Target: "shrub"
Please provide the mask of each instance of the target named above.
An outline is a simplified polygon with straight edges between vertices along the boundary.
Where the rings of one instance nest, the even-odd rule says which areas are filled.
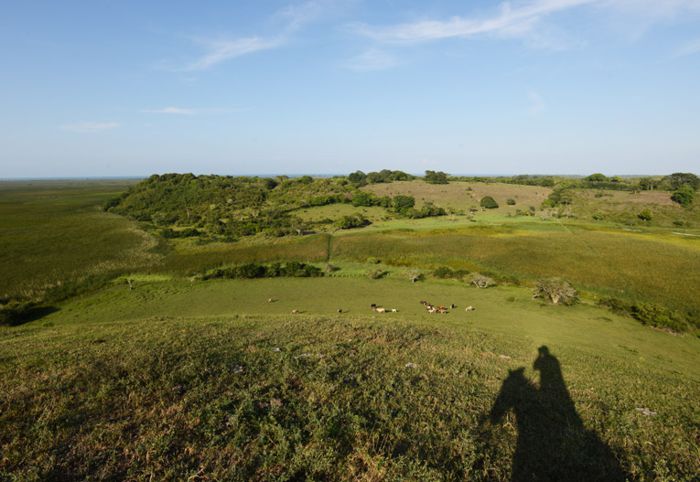
[[[487,288],[491,287],[496,286],[496,282],[493,278],[477,273],[472,276],[471,283],[478,288]]]
[[[637,216],[640,220],[645,221],[651,221],[652,217],[652,212],[648,209],[643,209]]]
[[[437,268],[433,272],[433,276],[442,279],[462,279],[470,273],[466,270],[454,270],[446,266],[442,266]]]
[[[556,278],[539,280],[533,293],[533,297],[543,299],[553,304],[561,304],[569,306],[576,304],[579,300],[578,293],[572,285],[566,281]]]
[[[681,186],[672,194],[671,199],[675,202],[679,204],[684,207],[688,207],[693,204],[695,192],[693,188],[690,185],[686,184]]]
[[[371,279],[375,280],[377,279],[381,279],[388,275],[388,271],[385,271],[380,269],[376,269],[374,270],[370,270],[367,272],[367,276]]]
[[[447,214],[444,208],[436,206],[429,202],[427,202],[419,209],[411,208],[404,210],[402,214],[410,218],[415,219],[419,219],[428,217],[432,217],[443,216]]]
[[[490,196],[484,196],[480,201],[480,205],[482,208],[489,209],[494,209],[499,207],[498,203]]]
[[[592,219],[598,221],[604,220],[605,216],[601,213],[597,212],[592,215]]]
[[[683,332],[688,330],[692,322],[680,312],[668,309],[652,303],[644,303],[628,302],[615,298],[603,298],[597,304],[607,307],[614,313],[631,317],[645,325],[667,328],[677,332]]]
[[[415,200],[414,196],[400,195],[393,196],[392,205],[393,209],[398,212],[402,212],[415,206]]]
[[[352,205],[356,207],[366,207],[373,206],[375,202],[374,197],[369,193],[362,191],[358,191],[352,195]]]
[[[359,228],[364,227],[371,224],[371,223],[366,217],[361,214],[356,214],[354,215],[346,215],[341,218],[336,222],[336,226],[341,229],[348,229]]]
[[[509,205],[512,206],[516,205],[516,200],[512,198],[508,198],[506,202],[508,206]]]
[[[171,238],[179,238],[196,237],[204,234],[195,228],[188,228],[180,230],[174,230],[170,228],[167,228],[160,231],[162,237],[170,239]]]
[[[208,271],[202,274],[195,277],[202,280],[219,279],[247,279],[264,278],[287,277],[320,277],[324,275],[323,271],[319,268],[312,265],[299,262],[290,262],[285,264],[275,263],[267,265],[256,263],[249,263],[240,265],[216,268]]]

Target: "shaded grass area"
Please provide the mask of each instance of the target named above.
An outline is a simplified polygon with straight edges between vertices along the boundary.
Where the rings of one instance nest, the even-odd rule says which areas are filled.
[[[567,420],[571,408],[556,402],[504,410],[502,419],[489,419],[511,370],[523,367],[527,383],[542,387],[543,369],[532,369],[539,345],[547,344],[561,366],[566,388],[585,429],[595,434],[614,457],[603,460],[595,449],[573,443],[552,453],[533,448],[534,466],[562,480],[584,480],[585,474],[613,474],[619,469],[632,477],[691,479],[700,468],[697,457],[700,381],[697,340],[646,330],[631,322],[588,306],[562,310],[528,301],[524,289],[471,290],[450,282],[415,286],[407,282],[331,279],[289,279],[217,281],[190,285],[181,281],[141,282],[131,291],[120,285],[73,301],[45,319],[16,328],[0,328],[0,447],[0,474],[24,480],[58,480],[91,478],[180,480],[195,476],[235,480],[304,479],[367,480],[508,480],[518,451],[519,426],[514,422],[525,413],[537,419]],[[432,299],[468,297],[479,309],[471,314],[459,311],[442,316],[427,316],[414,298],[421,295]],[[373,293],[372,299],[401,307],[399,314],[367,316],[361,293]],[[554,441],[551,424],[530,424],[531,437]],[[325,313],[352,297],[349,314]],[[290,316],[290,306],[301,307],[307,314]],[[275,304],[263,301],[271,292],[280,298]],[[656,414],[646,415],[637,408],[647,408]]]
[[[49,288],[55,288],[72,280],[146,266],[153,263],[158,258],[150,251],[158,242],[127,219],[101,213],[98,206],[105,200],[123,191],[132,182],[128,181],[89,181],[81,182],[35,181],[33,182],[0,182],[0,264],[3,272],[0,278],[0,296],[20,294],[31,297]]]

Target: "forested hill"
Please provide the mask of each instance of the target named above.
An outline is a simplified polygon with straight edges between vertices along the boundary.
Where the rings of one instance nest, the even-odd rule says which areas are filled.
[[[174,231],[178,234],[201,230],[211,234],[238,237],[265,231],[271,234],[282,235],[302,229],[300,221],[289,214],[292,210],[305,206],[321,205],[348,201],[356,189],[346,178],[312,178],[308,176],[289,178],[282,176],[274,178],[218,176],[212,175],[196,176],[192,174],[166,174],[152,176],[131,188],[121,196],[110,201],[105,205],[106,210],[161,227],[190,228],[190,231]]]

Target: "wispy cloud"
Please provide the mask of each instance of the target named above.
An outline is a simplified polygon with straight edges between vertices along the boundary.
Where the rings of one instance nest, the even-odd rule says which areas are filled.
[[[120,124],[116,122],[81,122],[77,123],[64,124],[60,126],[62,130],[79,133],[91,133],[114,129],[120,126]]]
[[[372,71],[389,69],[397,66],[399,63],[398,59],[388,52],[374,48],[371,48],[358,55],[347,60],[343,65],[344,68],[356,71]]]
[[[492,35],[506,37],[530,37],[536,29],[547,17],[574,9],[585,7],[595,7],[600,11],[605,11],[628,14],[634,14],[649,23],[671,19],[687,11],[700,12],[700,0],[531,0],[514,3],[506,2],[500,4],[498,10],[491,15],[477,16],[454,16],[446,20],[429,19],[386,26],[371,26],[364,24],[355,25],[350,28],[359,34],[381,42],[402,44],[423,42],[454,38],[468,38],[481,35]]]
[[[205,47],[207,51],[203,56],[187,65],[183,70],[188,71],[205,70],[210,68],[225,61],[257,52],[277,48],[286,43],[286,39],[282,37],[274,38],[250,37],[229,40],[223,39],[216,40],[206,39],[197,39],[197,42]]]
[[[354,28],[356,32],[379,41],[399,43],[409,43],[454,38],[465,38],[483,34],[500,34],[512,36],[522,35],[531,31],[535,24],[545,17],[552,14],[573,8],[600,2],[600,0],[538,0],[513,6],[509,3],[502,3],[497,14],[481,18],[456,16],[446,20],[424,20],[384,27],[372,27],[365,25],[359,25]]]
[[[160,114],[175,115],[191,115],[195,114],[195,110],[193,109],[170,106],[166,107],[157,109],[145,109],[141,112],[148,113]]]
[[[200,57],[183,68],[173,70],[196,71],[209,69],[226,61],[258,52],[280,48],[287,44],[293,35],[307,25],[320,19],[328,12],[347,2],[349,0],[308,0],[301,3],[290,5],[274,13],[270,18],[273,24],[277,24],[278,32],[272,35],[262,36],[257,35],[253,36],[232,38],[195,38],[194,41],[205,48],[205,53]]]

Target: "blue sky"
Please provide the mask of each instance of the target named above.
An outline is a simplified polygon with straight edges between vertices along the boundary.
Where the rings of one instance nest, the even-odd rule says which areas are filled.
[[[700,0],[634,0],[410,1],[404,0],[192,1],[25,1],[0,3],[0,178],[19,177],[145,175],[159,171],[234,174],[277,173],[333,173],[390,168],[418,172],[435,168],[454,173],[579,173],[635,174],[700,171]]]

